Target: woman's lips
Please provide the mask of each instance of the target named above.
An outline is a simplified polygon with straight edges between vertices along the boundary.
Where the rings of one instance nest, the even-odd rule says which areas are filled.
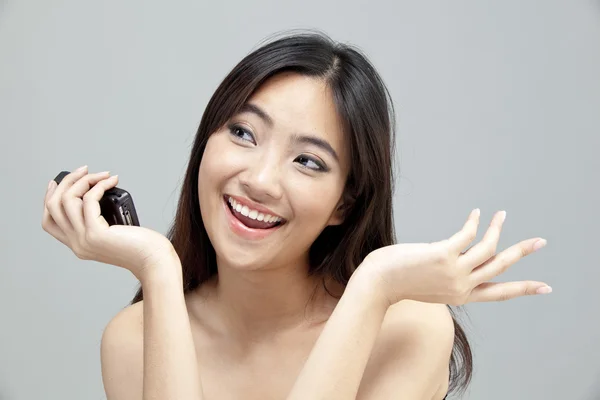
[[[247,206],[251,210],[256,210],[259,214],[270,215],[276,217],[278,217],[283,220],[283,217],[281,217],[274,212],[268,208],[254,202],[246,198],[234,195],[225,194],[227,195],[222,196],[231,204],[232,201],[243,206]]]
[[[227,221],[229,228],[237,235],[243,238],[250,240],[259,240],[264,238],[268,236],[277,230],[283,225],[277,225],[273,227],[265,229],[257,229],[251,228],[242,223],[239,219],[235,217],[230,208],[229,205],[224,198],[222,202],[224,208]]]

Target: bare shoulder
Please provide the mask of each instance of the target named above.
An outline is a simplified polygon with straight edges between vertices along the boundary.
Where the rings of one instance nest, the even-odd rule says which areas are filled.
[[[109,321],[103,333],[101,343],[101,365],[103,382],[108,400],[133,399],[141,399],[143,379],[143,300],[121,310]]]
[[[454,343],[454,324],[453,319],[446,305],[442,304],[427,303],[410,300],[403,300],[390,307],[385,316],[377,345],[382,352],[400,352],[405,355],[418,350],[420,355],[424,358],[429,358],[432,362],[441,363],[448,365],[449,359]]]
[[[410,300],[403,300],[389,307],[363,376],[357,399],[364,400],[383,398],[402,392],[408,399],[442,399],[448,388],[449,362],[454,342],[454,325],[452,317],[446,305],[419,302]]]
[[[452,317],[448,308],[445,304],[426,303],[412,300],[404,300],[395,304],[389,308],[384,320],[384,324],[393,329],[401,329],[421,333],[425,333],[432,329],[439,334],[448,337],[454,338],[454,326]]]

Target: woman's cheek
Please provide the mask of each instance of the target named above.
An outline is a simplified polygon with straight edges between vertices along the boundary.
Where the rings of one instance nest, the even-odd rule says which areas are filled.
[[[216,135],[209,139],[207,145],[201,167],[206,169],[206,174],[211,180],[220,181],[228,177],[237,170],[238,170],[243,162],[244,157],[225,135]]]
[[[313,179],[305,179],[301,183],[299,179],[290,179],[286,182],[287,192],[291,194],[291,201],[295,204],[294,209],[297,210],[296,217],[300,217],[306,221],[312,221],[316,222],[322,219],[328,218],[331,211],[335,206],[336,199],[333,199],[331,191],[324,182],[317,182]]]

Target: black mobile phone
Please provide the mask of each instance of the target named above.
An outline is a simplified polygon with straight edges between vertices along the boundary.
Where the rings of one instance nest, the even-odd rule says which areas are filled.
[[[123,225],[140,226],[139,221],[131,194],[125,190],[117,187],[113,187],[105,192],[99,203],[101,208],[101,214],[110,225]],[[60,183],[64,177],[70,173],[69,171],[61,171],[54,179],[57,183]]]

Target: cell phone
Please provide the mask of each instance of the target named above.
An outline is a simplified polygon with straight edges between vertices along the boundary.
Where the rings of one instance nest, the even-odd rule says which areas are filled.
[[[117,187],[113,187],[105,192],[99,203],[101,208],[101,215],[103,216],[110,226],[115,225],[121,225],[140,226],[137,214],[131,194],[127,191]],[[65,176],[71,172],[69,171],[62,171],[53,179],[59,184]]]

